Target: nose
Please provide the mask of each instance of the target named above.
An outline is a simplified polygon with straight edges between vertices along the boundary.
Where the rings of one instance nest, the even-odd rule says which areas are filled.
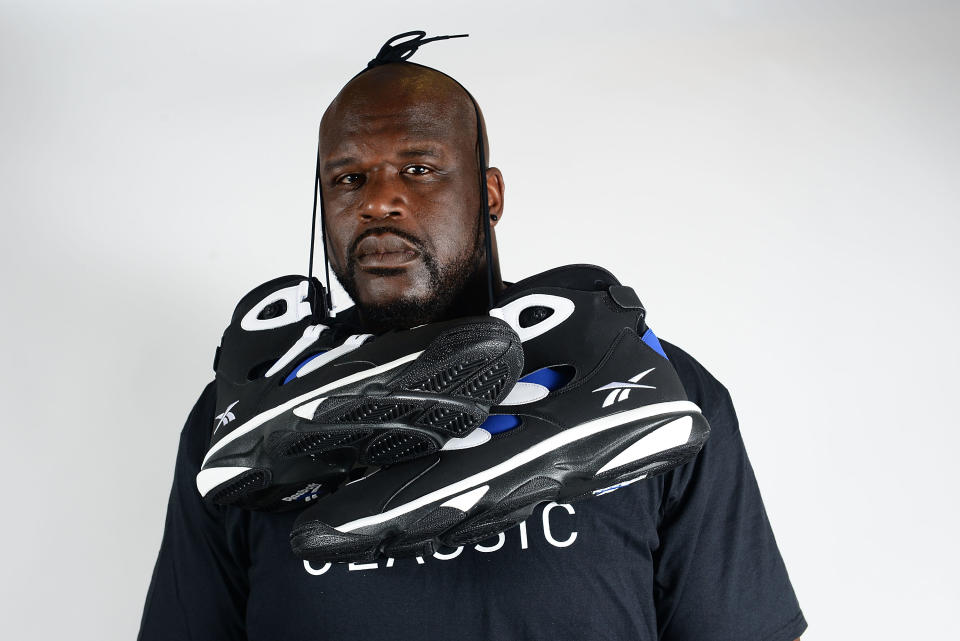
[[[402,180],[396,173],[385,170],[377,170],[369,173],[366,182],[363,186],[363,198],[359,210],[359,215],[362,222],[372,222],[392,218],[403,217],[408,214],[407,199]]]

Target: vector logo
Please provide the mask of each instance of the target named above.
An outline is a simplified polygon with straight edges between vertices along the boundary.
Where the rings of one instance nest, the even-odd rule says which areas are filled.
[[[644,377],[656,368],[651,368],[632,377],[625,382],[614,381],[592,391],[597,392],[611,390],[604,400],[602,405],[603,409],[609,406],[616,402],[621,402],[627,399],[632,389],[656,389],[655,386],[641,384],[637,383]]]
[[[239,401],[235,401],[229,405],[224,412],[214,417],[218,421],[214,428],[214,432],[221,427],[226,425],[237,417],[230,411]]]

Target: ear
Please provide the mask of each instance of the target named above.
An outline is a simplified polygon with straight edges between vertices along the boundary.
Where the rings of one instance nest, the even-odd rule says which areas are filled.
[[[486,180],[489,211],[492,216],[496,216],[496,220],[490,220],[491,226],[495,227],[503,215],[504,193],[504,183],[501,171],[497,167],[493,167],[486,170]]]

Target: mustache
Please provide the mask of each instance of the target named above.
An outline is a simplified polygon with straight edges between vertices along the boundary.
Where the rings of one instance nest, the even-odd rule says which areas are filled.
[[[429,253],[424,242],[418,237],[410,233],[403,230],[387,226],[380,226],[367,229],[360,233],[351,244],[348,254],[348,259],[354,262],[357,258],[356,254],[361,241],[370,236],[388,233],[392,234],[409,242],[423,257],[427,257]]]

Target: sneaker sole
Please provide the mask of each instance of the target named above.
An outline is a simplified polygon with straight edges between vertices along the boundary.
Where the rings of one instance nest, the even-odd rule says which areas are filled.
[[[252,432],[257,444],[250,448],[250,433],[243,433],[245,448],[239,457],[223,451],[216,454],[228,466],[204,468],[198,475],[198,486],[202,482],[201,494],[220,505],[241,505],[277,484],[289,484],[290,469],[313,465],[331,456],[340,461],[347,459],[366,465],[383,466],[431,454],[451,439],[465,436],[486,419],[490,407],[505,398],[523,369],[522,345],[511,329],[496,322],[461,326],[435,337],[423,352],[409,360],[341,386],[334,382],[321,392],[285,405],[303,420],[288,422],[288,427],[271,430],[269,434]],[[294,485],[308,483],[310,479],[294,481]]]
[[[385,466],[433,453],[451,439],[464,437],[486,419],[491,406],[504,399],[522,370],[522,346],[515,336],[497,326],[467,326],[437,337],[415,362],[398,376],[394,372],[364,381],[360,389],[338,390],[321,402],[315,401],[296,414],[312,417],[291,430],[277,431],[269,438],[267,447],[280,458],[319,454],[346,447],[355,449],[360,464]],[[486,334],[480,341],[478,333]]]
[[[610,492],[642,479],[668,471],[694,458],[709,435],[709,427],[696,405],[687,401],[674,401],[615,414],[570,428],[491,468],[382,513],[336,526],[313,520],[293,528],[290,545],[297,556],[309,561],[371,561],[380,557],[426,556],[443,546],[455,547],[476,543],[501,532],[528,518],[538,503],[550,501],[565,503]]]

